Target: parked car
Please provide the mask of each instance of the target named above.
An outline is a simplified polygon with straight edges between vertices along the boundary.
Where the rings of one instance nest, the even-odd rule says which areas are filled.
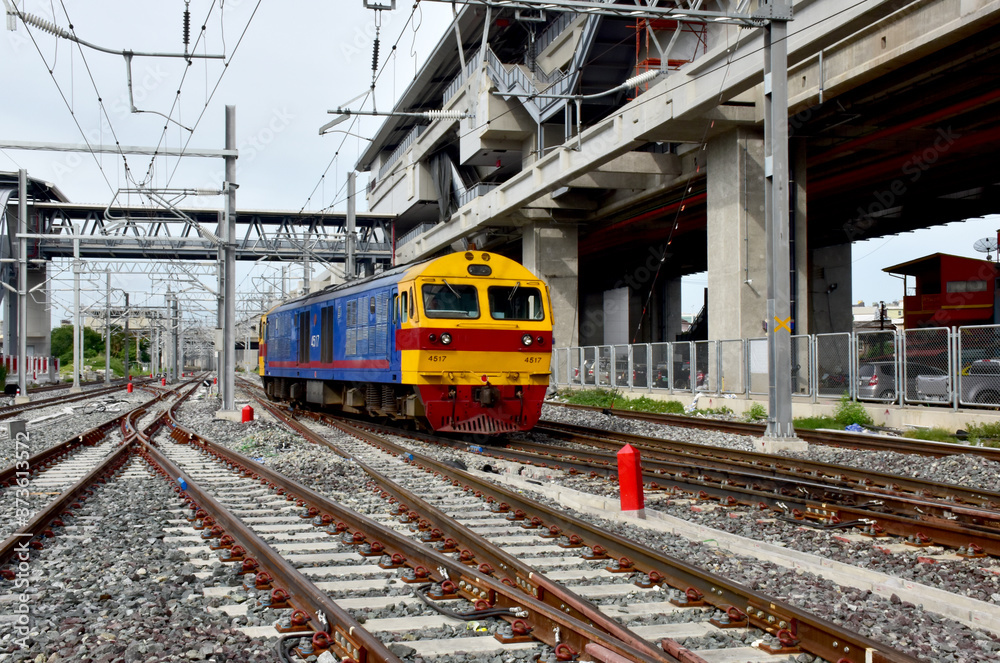
[[[864,362],[859,365],[858,380],[858,398],[868,400],[882,400],[889,401],[896,400],[896,367],[895,362],[889,361]],[[906,371],[903,382],[904,393],[913,397],[917,395],[917,380],[922,376],[930,376],[947,377],[947,371],[936,367],[914,362],[906,362]]]
[[[961,390],[961,402],[966,403],[1000,405],[1000,359],[983,359],[974,361],[963,371],[960,378]],[[950,376],[933,376],[925,375],[918,377],[916,384],[918,399],[925,401],[950,401],[952,397],[952,381]]]

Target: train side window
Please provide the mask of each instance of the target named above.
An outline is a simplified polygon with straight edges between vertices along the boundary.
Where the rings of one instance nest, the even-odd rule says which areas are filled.
[[[298,314],[298,364],[307,364],[310,359],[310,315],[307,310]]]
[[[333,361],[333,315],[334,311],[332,306],[321,308],[321,332],[320,336],[321,350],[321,362],[328,363]]]
[[[392,299],[392,317],[391,324],[396,325],[399,319],[399,298],[398,294],[393,294]]]
[[[408,319],[408,292],[404,292],[400,294],[401,300],[401,312],[400,323],[406,323]]]

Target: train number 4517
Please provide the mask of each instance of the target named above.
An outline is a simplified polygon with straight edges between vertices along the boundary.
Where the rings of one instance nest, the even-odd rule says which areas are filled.
[[[541,357],[533,356],[527,356],[529,357],[525,357],[525,363],[532,364],[534,364],[541,363],[542,359]]]

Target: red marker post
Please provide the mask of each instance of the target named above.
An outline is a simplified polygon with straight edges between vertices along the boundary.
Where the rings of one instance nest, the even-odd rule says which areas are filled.
[[[639,511],[644,509],[644,495],[639,451],[627,443],[617,454],[618,469],[619,475],[620,502],[622,511]]]
[[[242,423],[253,421],[254,416],[254,412],[253,408],[249,405],[245,405],[242,409],[242,418],[241,416]]]

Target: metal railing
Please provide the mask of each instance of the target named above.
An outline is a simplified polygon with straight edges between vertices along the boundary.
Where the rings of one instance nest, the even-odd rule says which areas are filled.
[[[879,330],[792,336],[791,360],[792,394],[796,399],[836,399],[846,394],[852,400],[886,403],[1000,408],[1000,324],[956,328],[925,328],[901,331]],[[654,392],[704,394],[748,397],[768,394],[767,343],[765,338],[554,348],[552,363],[552,383],[559,386],[609,387]]]
[[[402,140],[379,169],[378,174],[378,180],[381,181],[390,171],[394,165],[413,144],[418,137],[426,130],[428,125],[416,125]]]

